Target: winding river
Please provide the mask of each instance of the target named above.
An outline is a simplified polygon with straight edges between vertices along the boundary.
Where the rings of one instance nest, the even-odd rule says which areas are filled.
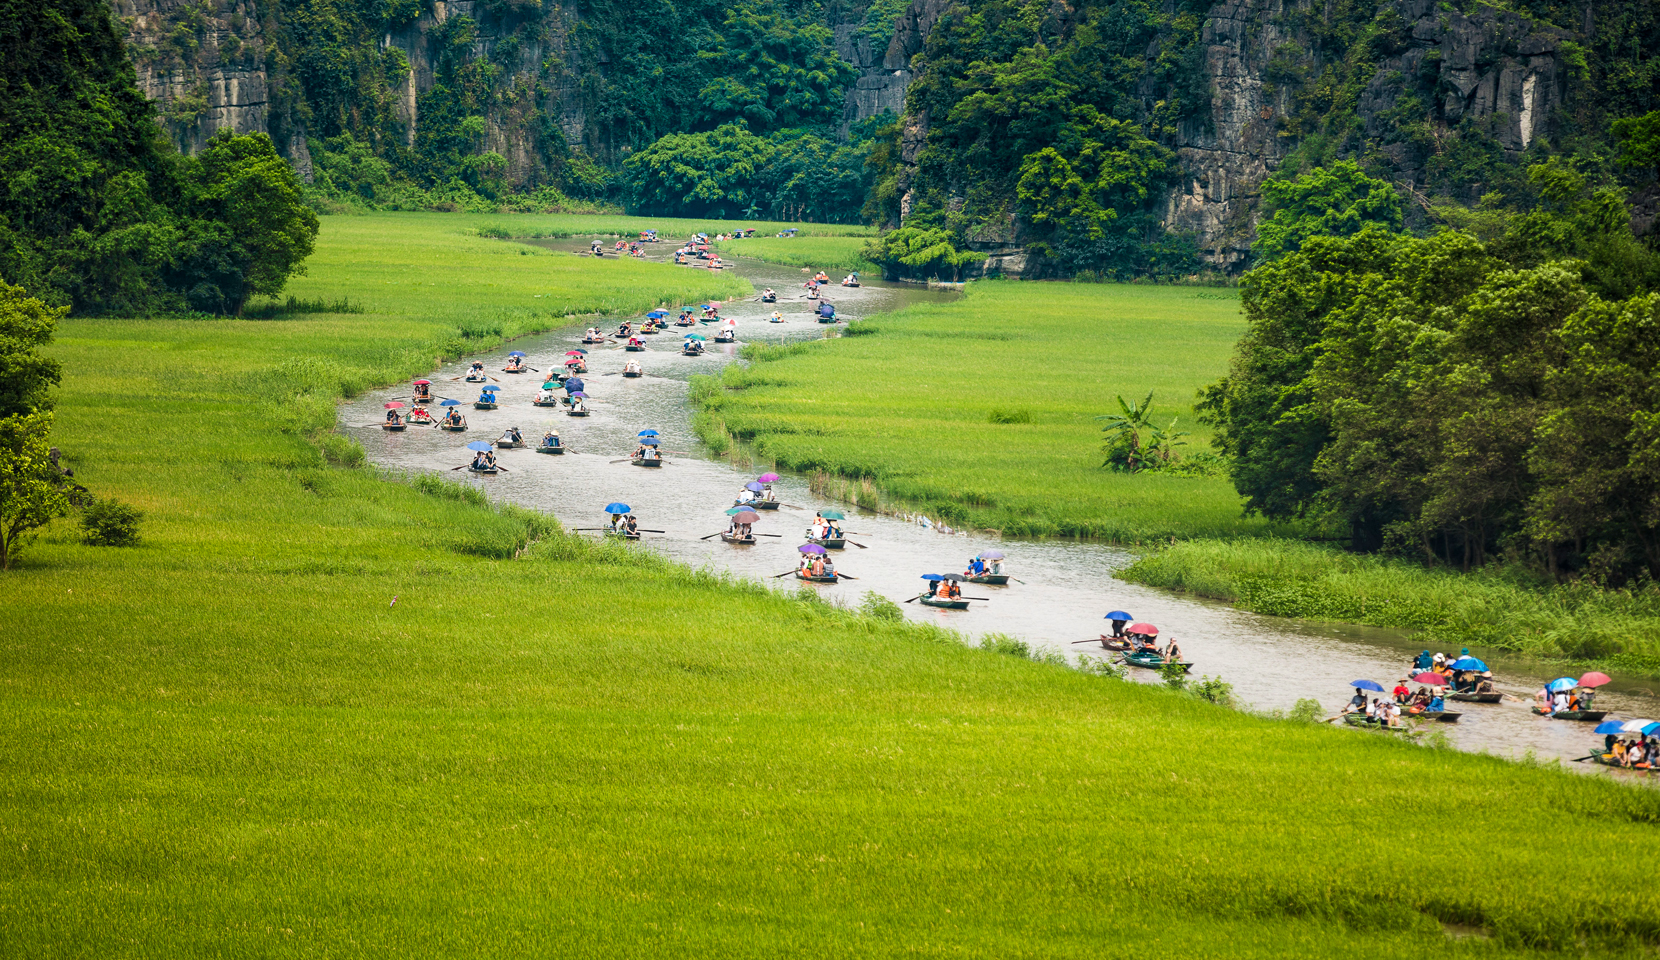
[[[961,612],[901,604],[907,615],[973,635],[1001,631],[1036,647],[1104,655],[1100,647],[1073,643],[1100,634],[1105,611],[1121,608],[1177,637],[1199,675],[1220,676],[1233,685],[1236,696],[1257,709],[1289,708],[1298,698],[1313,697],[1334,713],[1350,695],[1349,681],[1364,677],[1391,687],[1418,649],[1401,632],[1265,617],[1221,604],[1118,581],[1112,573],[1133,560],[1125,550],[1093,543],[999,540],[968,533],[946,534],[903,519],[871,513],[812,495],[804,478],[787,475],[774,487],[788,508],[762,515],[756,532],[780,534],[744,548],[700,538],[725,528],[725,511],[753,473],[711,456],[692,434],[686,382],[736,360],[737,346],[712,344],[703,358],[678,355],[679,328],[652,337],[646,353],[591,347],[587,391],[593,398],[593,415],[582,420],[530,404],[541,378],[500,375],[505,349],[481,358],[502,383],[499,410],[472,410],[476,390],[448,379],[462,374],[466,360],[432,373],[436,393],[464,400],[471,429],[460,435],[419,427],[397,434],[362,425],[380,420],[383,402],[409,392],[405,386],[363,395],[341,407],[342,430],[358,437],[375,464],[406,470],[449,472],[468,458],[467,441],[495,439],[510,425],[537,439],[548,425],[557,428],[571,451],[557,458],[526,449],[501,451],[499,459],[511,472],[476,480],[496,498],[551,512],[568,527],[599,527],[607,502],[627,502],[646,528],[665,530],[638,544],[696,567],[708,566],[797,590],[794,578],[769,579],[792,568],[813,510],[832,507],[845,511],[851,544],[836,565],[858,580],[812,587],[853,606],[868,589],[900,602],[917,594],[923,572],[959,572],[974,553],[994,546],[1008,554],[1008,569],[1023,582],[1000,588],[964,584],[966,596],[990,598]],[[1601,742],[1587,723],[1545,720],[1530,713],[1531,693],[1551,677],[1494,661],[1498,688],[1521,699],[1494,705],[1464,704],[1460,722],[1431,725],[1459,748],[1505,756],[1573,759]],[[739,258],[736,269],[759,288],[771,286],[781,294],[782,325],[764,322],[775,307],[750,300],[724,304],[721,312],[738,320],[741,341],[783,342],[834,336],[834,328],[815,323],[801,287],[805,271]],[[830,288],[828,296],[843,318],[857,318],[952,294],[869,281],[859,289]],[[1615,682],[1597,700],[1611,717],[1660,717],[1659,684]],[[579,345],[584,324],[513,343],[542,371],[557,367],[565,351]],[[658,429],[669,463],[654,471],[612,461],[627,455],[639,430]],[[627,356],[641,361],[647,376],[633,380],[617,376]],[[546,242],[556,250],[586,251],[585,239]],[[1158,682],[1152,671],[1131,669],[1134,680]],[[660,243],[651,255],[666,258],[674,247]],[[1566,766],[1631,776],[1585,764]]]

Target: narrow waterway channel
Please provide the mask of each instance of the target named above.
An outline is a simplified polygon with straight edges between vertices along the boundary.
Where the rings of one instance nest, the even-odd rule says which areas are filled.
[[[900,602],[919,593],[921,573],[959,572],[974,553],[993,546],[1004,551],[1017,582],[1001,588],[964,584],[966,596],[990,598],[962,612],[901,604],[907,615],[974,635],[1001,631],[1038,647],[1106,655],[1099,647],[1073,643],[1102,633],[1106,611],[1122,608],[1179,640],[1196,676],[1222,676],[1243,701],[1259,709],[1288,708],[1300,698],[1315,697],[1333,714],[1351,694],[1350,681],[1364,677],[1391,687],[1417,650],[1400,632],[1278,619],[1119,581],[1111,574],[1133,559],[1125,550],[1091,543],[999,540],[970,533],[946,534],[898,518],[878,515],[814,496],[804,478],[787,475],[774,487],[789,509],[763,513],[756,532],[778,534],[746,548],[700,538],[725,528],[725,512],[753,473],[711,456],[692,435],[686,382],[736,360],[738,346],[711,344],[704,357],[679,356],[680,328],[653,336],[644,354],[590,346],[586,392],[593,398],[592,416],[582,420],[530,404],[541,377],[500,373],[508,349],[522,350],[541,371],[557,369],[566,350],[579,346],[584,324],[516,342],[482,358],[501,385],[499,410],[474,410],[475,387],[457,380],[469,361],[448,365],[431,376],[438,394],[464,400],[470,431],[454,434],[417,426],[399,434],[361,425],[379,421],[384,401],[409,394],[407,385],[362,396],[341,407],[341,428],[359,439],[376,465],[468,478],[449,469],[468,461],[467,442],[493,439],[517,425],[529,440],[557,428],[570,451],[559,457],[519,448],[498,453],[510,472],[475,480],[493,497],[550,512],[568,527],[599,527],[607,502],[627,502],[646,528],[666,530],[637,544],[696,567],[711,567],[795,590],[794,578],[770,579],[792,568],[814,510],[833,507],[845,511],[852,545],[834,558],[838,569],[858,580],[811,587],[852,606],[869,590]],[[1431,725],[1460,748],[1511,757],[1582,758],[1601,742],[1590,724],[1542,719],[1530,713],[1531,693],[1550,677],[1501,665],[1494,670],[1498,688],[1521,699],[1492,705],[1463,704],[1460,721]],[[781,342],[832,337],[836,328],[814,322],[800,270],[740,258],[736,269],[759,289],[770,286],[781,294],[777,307],[751,299],[722,304],[721,313],[737,320],[740,342]],[[869,280],[861,289],[828,288],[839,316],[853,319],[952,294]],[[1660,702],[1650,684],[1615,684],[1597,698],[1610,717],[1660,717]],[[626,456],[644,429],[659,430],[670,462],[658,470],[611,462]],[[626,357],[642,361],[646,376],[635,380],[618,377]],[[587,249],[582,239],[545,243],[560,252]],[[1131,669],[1134,680],[1158,682],[1153,672]],[[651,253],[667,258],[674,246],[660,243]],[[775,308],[787,322],[766,322]]]

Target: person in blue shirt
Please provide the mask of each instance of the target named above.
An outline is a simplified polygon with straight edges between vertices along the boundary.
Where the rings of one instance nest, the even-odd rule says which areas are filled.
[[[1427,712],[1441,712],[1445,710],[1444,700],[1438,688],[1432,695],[1427,708]]]
[[[493,393],[489,391],[482,391],[478,400],[478,402],[492,403],[496,401]]]

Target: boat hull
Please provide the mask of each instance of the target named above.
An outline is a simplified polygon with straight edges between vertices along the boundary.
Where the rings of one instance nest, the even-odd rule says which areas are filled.
[[[625,347],[625,352],[643,352],[647,349],[643,346],[630,345]]]
[[[657,468],[661,467],[662,463],[661,459],[635,458],[631,458],[631,462],[634,466],[652,468]]]
[[[1586,721],[1600,721],[1605,717],[1606,711],[1588,710],[1550,712],[1535,705],[1532,709],[1535,714],[1561,720]]]
[[[815,576],[798,571],[795,578],[801,581],[819,583],[835,583],[838,579],[837,575]]]
[[[457,424],[440,424],[441,428],[450,432],[464,432],[467,428],[465,424],[455,425]]]
[[[478,468],[469,466],[469,471],[476,474],[493,475],[497,474],[498,470],[494,468]]]
[[[636,541],[641,539],[641,534],[637,533],[629,533],[621,531],[606,530],[604,536]]]
[[[1156,654],[1148,654],[1132,652],[1125,652],[1124,661],[1129,665],[1146,669],[1161,670],[1166,666],[1167,662],[1163,656]],[[1187,661],[1178,661],[1185,672],[1190,671],[1193,664]]]
[[[475,409],[484,410],[490,410],[497,409],[498,404],[493,402],[481,402],[475,401],[473,405]]]
[[[967,609],[969,605],[969,601],[958,599],[946,599],[929,596],[923,596],[918,601],[924,605],[944,609],[956,609],[960,610]]]
[[[757,510],[778,510],[782,504],[776,501],[759,500],[750,502],[746,504],[739,504],[735,503],[735,505],[746,505]]]
[[[502,439],[494,440],[494,445],[499,449],[511,449],[523,447],[526,445],[523,441],[517,441]]]
[[[533,405],[539,407],[556,407],[561,405],[561,401],[554,399],[556,400],[538,401],[532,400]]]
[[[574,417],[585,417],[589,416],[589,411],[585,410],[567,410],[567,416]]]
[[[383,430],[394,432],[400,432],[406,430],[407,424],[399,423],[385,423],[381,425]]]
[[[846,540],[843,538],[832,538],[822,539],[808,538],[808,542],[816,544],[823,547],[828,550],[843,550],[846,546]]]
[[[1488,693],[1452,693],[1447,695],[1446,699],[1458,702],[1479,703],[1500,703],[1504,695],[1499,692],[1490,692]]]
[[[565,448],[562,446],[540,446],[536,449],[538,453],[554,455],[561,455],[565,453]]]
[[[638,378],[643,376],[643,372],[626,371],[621,374],[625,378]]]
[[[503,368],[502,372],[510,374],[521,374],[526,371],[523,369],[515,369]]]
[[[752,545],[756,542],[755,537],[751,536],[746,538],[738,537],[723,533],[721,536],[721,540],[726,543],[737,545]]]
[[[737,338],[726,336],[718,335],[713,338],[714,343],[735,343]]]
[[[430,396],[418,396],[413,398],[413,402],[420,404],[430,404],[434,399]]]
[[[467,376],[464,382],[473,383],[481,383],[487,381],[489,377],[481,376]]]
[[[984,574],[975,576],[968,577],[968,582],[979,584],[994,585],[1006,585],[1010,578],[1009,575],[995,574]]]
[[[1461,712],[1445,711],[1427,711],[1416,712],[1418,713],[1407,712],[1402,715],[1409,717],[1415,717],[1422,720],[1431,720],[1448,723],[1456,722],[1461,715]]]

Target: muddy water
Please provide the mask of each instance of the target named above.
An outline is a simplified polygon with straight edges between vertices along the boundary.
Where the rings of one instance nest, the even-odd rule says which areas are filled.
[[[756,532],[779,535],[745,548],[702,537],[724,529],[724,513],[753,474],[709,456],[691,433],[686,381],[735,360],[738,346],[709,343],[709,354],[695,359],[678,355],[681,328],[651,337],[645,354],[590,347],[587,389],[594,414],[584,420],[529,404],[542,378],[500,373],[506,349],[482,358],[500,383],[501,408],[491,412],[471,409],[477,390],[457,380],[466,362],[446,366],[431,376],[438,394],[462,399],[471,429],[462,435],[415,427],[400,435],[361,425],[379,421],[383,402],[408,392],[406,387],[367,395],[342,408],[342,426],[359,438],[376,464],[468,478],[448,469],[468,461],[468,441],[495,439],[505,427],[518,426],[530,440],[552,426],[570,447],[564,456],[544,456],[530,449],[500,451],[499,460],[511,472],[476,480],[494,497],[549,511],[569,527],[599,527],[607,502],[627,502],[646,529],[664,529],[638,545],[695,566],[711,566],[796,590],[794,577],[771,578],[791,570],[814,510],[835,507],[849,515],[844,527],[857,545],[833,556],[840,571],[858,580],[809,587],[851,605],[870,590],[899,602],[918,595],[923,572],[961,572],[967,559],[983,548],[1002,549],[1018,582],[1002,588],[965,584],[965,596],[987,598],[961,612],[901,603],[907,615],[974,635],[1001,631],[1043,648],[1104,654],[1098,646],[1074,643],[1100,634],[1107,610],[1122,609],[1178,638],[1197,675],[1220,676],[1233,685],[1236,695],[1259,709],[1288,708],[1300,698],[1314,697],[1334,714],[1350,694],[1349,681],[1365,677],[1391,687],[1417,650],[1398,632],[1276,619],[1115,580],[1112,573],[1133,559],[1123,550],[1096,544],[996,540],[971,534],[946,534],[899,518],[876,515],[814,496],[803,478],[786,475],[774,488],[788,508],[762,514]],[[1589,724],[1548,720],[1530,714],[1531,692],[1551,678],[1527,669],[1496,669],[1498,687],[1522,699],[1495,705],[1463,704],[1460,722],[1432,726],[1460,748],[1509,756],[1582,757],[1599,741]],[[831,338],[837,328],[814,322],[799,270],[739,259],[737,269],[759,289],[770,285],[781,294],[777,306],[742,300],[722,306],[722,313],[738,320],[741,343]],[[839,316],[855,318],[952,295],[869,281],[859,289],[830,288]],[[1612,717],[1660,717],[1660,698],[1638,684],[1604,691],[1598,702]],[[565,351],[579,345],[581,326],[513,343],[544,371],[557,367]],[[612,462],[629,454],[639,430],[658,429],[668,462],[657,470]],[[640,359],[647,376],[636,380],[617,376],[626,358]],[[551,241],[554,249],[585,249],[585,241]],[[1150,671],[1130,670],[1135,680],[1158,682]],[[765,322],[775,308],[787,322]]]

